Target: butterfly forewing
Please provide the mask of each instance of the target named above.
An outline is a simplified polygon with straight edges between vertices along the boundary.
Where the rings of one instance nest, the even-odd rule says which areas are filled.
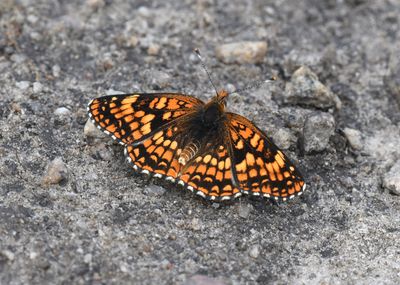
[[[203,105],[203,102],[193,97],[180,94],[166,93],[156,93],[154,94],[142,94],[114,95],[106,96],[94,99],[88,104],[88,113],[95,125],[106,133],[110,135],[121,144],[133,144],[141,141],[151,136],[158,131],[179,118],[195,111],[196,107]]]
[[[239,115],[231,113],[226,113],[229,132],[232,150],[232,158],[234,165],[235,178],[240,188],[243,192],[261,196],[268,197],[278,200],[286,200],[298,195],[304,190],[305,184],[303,179],[300,173],[282,151],[280,151],[270,139],[250,121]]]

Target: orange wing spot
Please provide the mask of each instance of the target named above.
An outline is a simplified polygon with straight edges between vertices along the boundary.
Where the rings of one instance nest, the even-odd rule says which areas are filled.
[[[166,133],[167,137],[172,137],[173,134],[171,129],[168,129]],[[175,131],[177,131],[176,129]]]
[[[106,124],[101,121],[99,123],[102,128],[106,128],[108,126]]]
[[[152,146],[152,142],[149,138],[147,141],[146,139],[143,143],[144,147],[146,148],[150,146],[151,144]]]
[[[161,131],[157,132],[153,137],[152,140],[155,141],[159,139],[163,134],[163,131]]]
[[[295,170],[293,166],[290,166],[289,168],[292,173],[294,170]]]
[[[207,167],[206,166],[202,164],[203,165],[198,166],[197,170],[196,170],[197,172],[202,174],[203,175],[206,173],[207,169]]]
[[[104,115],[102,114],[100,114],[99,117],[100,120],[103,120],[104,119]]]
[[[295,189],[297,192],[300,191],[301,188],[299,183],[295,183]]]
[[[272,166],[275,172],[278,173],[281,171],[279,166],[277,162],[276,161],[272,163]]]
[[[224,177],[225,179],[229,179],[230,181],[231,177],[231,171],[226,171]]]
[[[171,161],[173,158],[173,152],[169,150],[168,150],[163,154],[162,158],[166,159],[167,161]]]
[[[116,107],[116,104],[114,102],[110,102],[109,105],[109,106],[111,109]]]
[[[246,157],[247,164],[251,166],[254,165],[255,161],[255,158],[253,154],[249,153],[248,154],[247,152]]]
[[[224,161],[220,161],[218,164],[218,169],[220,170],[224,170],[225,164],[225,162]]]
[[[214,185],[211,189],[211,192],[215,192],[219,193],[219,189],[218,185]]]
[[[253,133],[251,129],[249,128],[244,129],[246,130],[240,130],[239,133],[244,139],[248,139]]]
[[[216,158],[212,158],[211,161],[211,165],[216,166],[218,162]]]
[[[148,147],[147,150],[148,153],[153,153],[154,149],[155,151],[156,146],[154,145],[152,145]]]
[[[121,111],[120,110],[119,108],[111,108],[110,111],[111,114],[115,114]]]
[[[257,176],[258,174],[257,170],[255,169],[251,169],[249,172],[249,176],[253,178]]]
[[[158,159],[159,158],[155,155],[150,155],[150,157],[153,161],[157,163]]]
[[[165,150],[162,146],[157,147],[154,151],[154,153],[155,153],[159,156],[161,157]]]
[[[150,102],[149,107],[152,109],[154,109],[156,104],[159,100],[159,98],[156,98],[154,99]]]
[[[151,132],[151,127],[150,123],[146,123],[148,124],[143,125],[140,129],[143,135],[145,135]]]
[[[294,183],[290,180],[288,181],[287,182],[288,187],[289,186],[293,184]]]
[[[206,174],[212,176],[214,176],[215,175],[217,170],[216,167],[209,167],[207,170]]]
[[[143,116],[141,120],[142,125],[143,124],[146,124],[152,121],[155,117],[155,115],[153,114],[148,114],[144,116]]]
[[[267,163],[266,165],[269,176],[271,181],[276,181],[276,177],[274,173],[273,167],[271,163]]]
[[[223,191],[232,191],[232,186],[228,184],[229,185],[224,186]]]
[[[247,168],[246,160],[243,160],[241,163],[237,164],[236,165],[236,171],[239,172],[246,172]]]
[[[172,113],[171,112],[167,112],[165,113],[164,113],[162,117],[164,119],[162,120],[167,120],[171,117]]]
[[[139,123],[137,122],[132,122],[129,126],[129,127],[132,131],[136,130],[139,126]]]
[[[223,192],[222,191],[221,196],[230,196],[231,194],[231,192]]]
[[[164,138],[162,135],[161,137],[156,140],[158,141],[155,141],[155,144],[158,145],[162,144],[164,142]]]
[[[243,141],[242,140],[238,140],[238,141],[235,145],[236,148],[239,149],[243,149],[244,145]]]
[[[256,148],[258,145],[258,143],[261,137],[256,133],[255,133],[250,141],[251,146],[254,148]]]
[[[128,123],[132,122],[134,120],[134,116],[132,115],[126,115],[128,116],[124,117],[125,122]]]
[[[259,173],[260,171],[260,176],[266,176],[267,174],[267,170],[266,172],[265,168],[260,168]]]
[[[122,130],[121,128],[120,133],[123,137],[126,133],[127,132],[123,129]]]
[[[133,152],[136,158],[137,156],[138,158],[139,152],[140,154],[139,149],[135,148],[133,151]]]
[[[144,116],[145,114],[145,112],[140,110],[140,111],[135,112],[134,115],[135,117],[139,118]]]
[[[242,181],[246,181],[248,177],[246,173],[238,173],[237,175],[239,180]]]
[[[209,155],[206,155],[203,159],[204,163],[208,164],[212,157],[212,156],[208,154]]]
[[[116,130],[117,129],[115,125],[110,125],[107,127],[107,131],[112,132],[110,133],[114,133]]]
[[[122,105],[126,105],[134,103],[137,101],[138,95],[135,95],[128,97],[122,100]]]
[[[256,150],[259,152],[262,152],[264,148],[264,140],[260,140],[258,146]]]
[[[230,169],[231,167],[231,160],[228,156],[228,158],[226,158],[225,163],[225,169]]]
[[[287,171],[286,170],[283,174],[285,178],[286,178],[290,177],[290,173]]]
[[[198,156],[195,160],[195,162],[199,163],[200,162],[201,162],[203,158],[200,156]]]
[[[223,173],[219,171],[215,174],[217,175],[215,176],[218,181],[222,181],[223,179]]]
[[[178,100],[173,98],[171,99],[169,99],[168,104],[168,109],[176,109],[180,108],[180,105],[178,105]]]
[[[192,181],[193,180],[201,181],[201,176],[199,175],[195,175],[192,177]]]
[[[268,185],[263,185],[262,188],[262,192],[264,193],[271,194],[271,187]]]
[[[205,177],[204,180],[205,182],[209,182],[212,183],[213,181],[214,180],[210,177]]]
[[[164,146],[167,147],[171,144],[171,141],[169,140],[165,140],[163,143]]]
[[[156,109],[161,109],[165,108],[167,100],[167,98],[165,97],[161,97],[159,101],[156,105],[156,107],[155,105]]]
[[[279,153],[279,151],[277,155],[275,155],[275,159],[279,166],[279,167],[283,168],[285,164],[283,158]]]

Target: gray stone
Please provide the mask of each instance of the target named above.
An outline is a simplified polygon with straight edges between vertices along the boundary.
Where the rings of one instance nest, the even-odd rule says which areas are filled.
[[[335,128],[335,119],[331,114],[322,112],[317,112],[307,117],[304,128],[303,133],[304,150],[308,153],[314,152],[319,152],[325,150],[329,142],[330,137],[333,135]]]
[[[39,82],[34,82],[33,85],[33,92],[36,93],[40,93],[43,89],[43,85]]]
[[[105,134],[96,127],[90,119],[88,119],[84,127],[84,134],[86,137],[93,138],[104,138],[108,136]]]
[[[226,44],[221,45],[216,47],[216,57],[221,61],[228,64],[235,63],[241,64],[248,63],[261,63],[264,59],[267,52],[267,43],[263,41],[255,42],[245,41],[243,42],[238,42]]]
[[[149,185],[146,189],[147,194],[155,196],[162,196],[166,191],[167,190],[163,187],[156,185]]]
[[[51,184],[58,184],[63,181],[65,181],[68,177],[68,170],[66,166],[61,157],[57,157],[52,161],[49,164],[46,172],[42,179],[42,184],[46,185]]]
[[[30,82],[28,81],[20,81],[16,83],[16,85],[19,89],[24,90],[28,89],[30,86]]]
[[[259,245],[253,245],[252,247],[251,245],[249,252],[249,256],[255,259],[258,258],[258,257],[260,253],[260,249]]]
[[[290,81],[286,83],[285,91],[282,95],[285,103],[295,104],[314,107],[324,109],[335,107],[338,109],[341,108],[341,102],[338,96],[333,93],[330,89],[320,82],[316,74],[311,71],[307,66],[302,66],[294,72],[292,76]]]
[[[400,160],[399,160],[391,167],[390,171],[385,174],[383,180],[383,186],[387,189],[388,189],[390,193],[400,196]]]
[[[279,128],[278,130],[274,132],[272,136],[275,143],[278,147],[285,150],[290,148],[291,146],[296,144],[297,138],[289,129],[285,128]]]
[[[242,218],[246,219],[248,218],[250,214],[253,209],[253,206],[250,204],[244,203],[240,203],[238,207],[238,215]]]
[[[61,107],[57,108],[54,112],[54,114],[57,116],[68,116],[72,113],[71,112],[68,108],[64,107]]]
[[[363,143],[361,134],[359,130],[348,128],[346,127],[343,131],[351,147],[356,150],[361,150],[363,147]]]

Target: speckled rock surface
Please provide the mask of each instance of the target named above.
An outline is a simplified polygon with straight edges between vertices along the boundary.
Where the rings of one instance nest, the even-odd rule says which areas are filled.
[[[305,0],[255,1],[132,1],[114,0],[62,1],[0,0],[0,284],[398,284],[400,279],[400,197],[383,189],[383,178],[400,158],[400,121],[398,77],[400,64],[399,1],[334,1]],[[87,126],[86,104],[92,98],[114,92],[177,91],[195,95],[205,101],[213,96],[213,91],[194,53],[193,48],[200,48],[218,88],[241,88],[275,74],[278,81],[229,97],[228,108],[249,118],[269,134],[276,134],[285,151],[303,172],[308,186],[303,196],[288,203],[279,205],[245,197],[229,205],[212,205],[170,185],[135,175],[124,161],[122,148]],[[285,103],[282,95],[293,73],[301,66],[307,66],[327,89],[340,99],[341,108],[326,106],[322,109],[296,101]],[[328,113],[335,119],[335,129],[321,152],[303,152],[302,137],[306,116],[321,111]],[[267,42],[267,55],[256,63],[226,64],[218,60],[215,51],[224,44],[244,42]],[[62,161],[63,178],[50,183],[43,183],[51,161]],[[362,135],[356,148],[343,130],[356,130]]]

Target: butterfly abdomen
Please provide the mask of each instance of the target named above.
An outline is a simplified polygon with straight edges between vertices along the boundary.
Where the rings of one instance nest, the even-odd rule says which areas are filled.
[[[178,159],[178,162],[183,165],[187,165],[185,164],[189,161],[198,153],[199,149],[199,142],[197,141],[192,141],[194,142],[190,142],[183,150]]]

